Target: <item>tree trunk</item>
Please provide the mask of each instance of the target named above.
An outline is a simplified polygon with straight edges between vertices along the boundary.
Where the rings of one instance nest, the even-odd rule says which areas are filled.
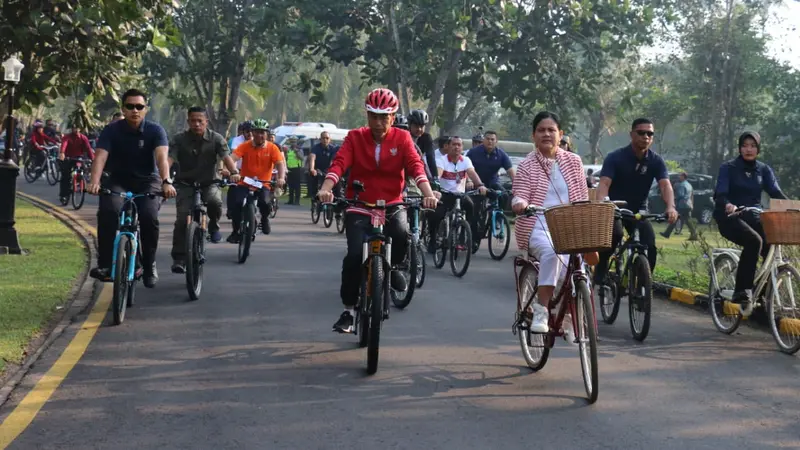
[[[400,111],[406,116],[410,110],[411,105],[408,93],[408,79],[406,73],[406,65],[402,57],[400,46],[400,41],[397,23],[395,13],[395,2],[387,2],[388,8],[389,21],[391,29],[390,35],[394,45],[395,54],[394,61],[399,71],[398,95],[401,100],[401,107]]]
[[[446,83],[453,73],[457,71],[458,62],[463,52],[461,49],[453,49],[442,67],[438,73],[426,112],[435,121],[436,112],[441,102]]]
[[[458,71],[452,71],[449,78],[447,80],[443,93],[443,113],[442,117],[443,127],[443,133],[446,135],[452,135],[455,131],[455,122],[459,90],[458,77]]]
[[[590,125],[591,125],[589,137],[590,155],[589,159],[591,164],[596,164],[599,158],[600,150],[600,144],[605,126],[605,116],[602,111],[598,111],[591,114],[590,119]]]

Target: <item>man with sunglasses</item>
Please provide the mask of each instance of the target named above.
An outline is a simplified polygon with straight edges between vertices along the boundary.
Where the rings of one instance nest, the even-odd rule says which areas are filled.
[[[99,193],[101,176],[107,167],[110,176],[103,186],[115,192],[131,191],[135,193],[162,192],[165,199],[177,196],[170,174],[170,165],[168,157],[169,144],[166,132],[160,125],[144,119],[147,112],[146,94],[135,89],[130,89],[123,94],[122,99],[124,119],[107,125],[99,137],[87,192],[95,195]],[[159,236],[159,222],[158,215],[161,199],[142,197],[135,200],[138,209],[141,234],[142,267],[136,267],[136,277],[142,276],[145,287],[154,288],[158,280],[155,258]],[[92,269],[89,275],[102,281],[111,281],[110,270],[112,263],[113,246],[119,221],[119,213],[125,200],[121,196],[100,196],[98,212],[98,267]]]
[[[647,209],[647,199],[653,181],[657,180],[666,208],[666,214],[670,223],[674,223],[678,217],[675,205],[673,192],[666,165],[662,157],[650,149],[654,136],[653,122],[645,118],[639,118],[633,121],[630,134],[631,144],[608,154],[604,161],[596,194],[597,199],[608,197],[613,201],[625,201],[628,209],[635,212]],[[599,285],[604,278],[608,269],[608,261],[614,250],[621,243],[623,235],[622,220],[615,220],[612,241],[612,249],[600,253],[600,261],[596,268],[594,278],[595,285]],[[654,229],[649,221],[639,221],[635,224],[639,230],[641,242],[648,247],[648,258],[651,271],[655,268],[657,257]],[[627,231],[632,232],[633,227]]]

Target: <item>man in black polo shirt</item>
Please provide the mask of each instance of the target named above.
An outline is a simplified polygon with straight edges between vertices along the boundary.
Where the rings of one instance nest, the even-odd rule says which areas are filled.
[[[111,123],[104,128],[98,141],[87,192],[99,194],[101,177],[106,165],[111,175],[104,186],[112,191],[121,192],[130,191],[134,193],[162,192],[165,198],[174,198],[176,193],[169,176],[168,141],[166,132],[160,125],[145,120],[146,110],[146,94],[132,88],[123,94],[122,99],[124,120]],[[154,288],[158,280],[155,259],[159,235],[158,213],[161,199],[142,197],[135,200],[138,210],[141,233],[142,267],[136,267],[136,277],[143,275],[144,286]],[[125,200],[117,196],[104,196],[100,197],[98,212],[98,267],[92,269],[89,275],[102,281],[110,281],[110,269],[112,265],[113,246],[119,221],[119,213]]]
[[[309,186],[309,193],[314,199],[318,191],[319,185],[318,171],[326,173],[336,153],[336,147],[332,145],[330,135],[326,132],[322,132],[320,136],[320,142],[313,147],[309,155],[309,169],[310,173]]]
[[[633,121],[631,133],[631,144],[610,153],[604,161],[596,194],[597,199],[608,197],[614,201],[625,201],[629,210],[636,212],[647,209],[647,199],[653,180],[657,180],[666,206],[666,213],[671,224],[677,220],[673,191],[669,179],[666,165],[662,157],[649,149],[653,142],[654,132],[654,125],[649,119],[640,118]],[[604,278],[608,269],[608,260],[623,238],[622,220],[616,220],[613,227],[612,250],[600,253],[600,261],[596,268],[594,277],[595,285],[599,285]],[[657,257],[654,232],[651,223],[647,221],[637,222],[640,235],[640,241],[648,247],[648,258],[651,271],[655,268]]]

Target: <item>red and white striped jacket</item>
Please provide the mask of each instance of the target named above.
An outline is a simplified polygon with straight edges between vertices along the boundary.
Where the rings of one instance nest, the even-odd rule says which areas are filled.
[[[545,200],[550,184],[550,173],[553,163],[536,150],[528,154],[524,161],[519,164],[513,181],[512,190],[514,197],[521,199],[531,205],[541,206]],[[584,169],[581,159],[578,155],[563,150],[559,148],[556,154],[556,160],[567,185],[569,196],[569,202],[584,201],[588,200],[588,188],[585,180]],[[519,250],[527,251],[530,236],[538,216],[529,217],[519,216],[515,224],[515,237]],[[551,228],[558,225],[554,224],[547,224]]]

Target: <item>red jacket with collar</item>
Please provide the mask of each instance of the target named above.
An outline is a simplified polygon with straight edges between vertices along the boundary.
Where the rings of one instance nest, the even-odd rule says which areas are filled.
[[[402,193],[405,186],[406,173],[415,180],[418,185],[428,180],[425,174],[425,166],[415,148],[414,143],[408,131],[392,127],[381,144],[379,155],[376,150],[377,145],[368,126],[349,131],[331,164],[326,177],[336,183],[345,172],[350,169],[346,197],[353,198],[355,193],[352,187],[352,182],[358,180],[364,185],[365,191],[359,195],[359,200],[369,203],[375,203],[379,200],[385,200],[386,204],[402,202]],[[353,212],[369,213],[365,209],[358,208],[349,208]]]

